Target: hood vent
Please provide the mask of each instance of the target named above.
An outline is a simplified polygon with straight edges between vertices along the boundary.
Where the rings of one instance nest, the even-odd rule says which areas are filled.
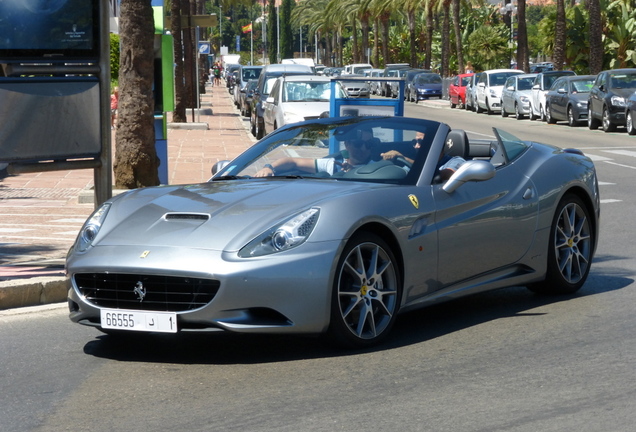
[[[164,217],[166,221],[180,220],[201,221],[205,221],[209,220],[210,216],[209,214],[199,213],[167,213]]]

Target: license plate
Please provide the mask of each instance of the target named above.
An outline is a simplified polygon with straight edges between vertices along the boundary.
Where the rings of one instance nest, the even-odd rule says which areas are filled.
[[[177,328],[176,313],[172,312],[145,312],[132,310],[110,309],[101,309],[101,327],[105,329],[111,329],[137,331],[154,332],[177,333]]]

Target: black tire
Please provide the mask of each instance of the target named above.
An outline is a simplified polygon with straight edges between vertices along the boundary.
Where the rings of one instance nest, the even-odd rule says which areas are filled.
[[[485,99],[486,111],[488,115],[492,115],[493,113],[493,111],[490,106],[488,102],[488,100],[487,98]]]
[[[348,241],[338,262],[333,287],[331,305],[331,318],[328,332],[330,337],[340,345],[357,348],[371,346],[386,338],[394,323],[398,312],[402,293],[401,279],[396,260],[389,246],[377,235],[365,232],[358,232]]]
[[[616,124],[612,123],[610,118],[609,111],[607,107],[604,107],[602,115],[602,124],[604,132],[608,133],[609,132],[614,132],[616,129]]]
[[[500,114],[502,118],[506,118],[508,117],[508,113],[506,111],[503,102],[502,104]]]
[[[591,130],[597,130],[600,125],[600,120],[596,119],[593,117],[591,108],[588,107],[588,128]]]
[[[627,111],[626,114],[626,128],[629,135],[636,135],[636,124],[634,121],[633,114],[631,111]]]
[[[544,107],[540,105],[539,108],[540,116],[540,120],[543,122],[547,121],[546,120],[546,114],[545,109]]]
[[[581,199],[573,194],[567,194],[560,201],[553,218],[548,245],[548,257],[546,277],[542,283],[533,284],[527,288],[534,292],[544,294],[572,294],[581,288],[588,276],[594,251],[594,235],[591,217],[587,208]]]
[[[549,124],[554,124],[557,122],[555,118],[553,117],[551,113],[551,109],[549,105],[546,105],[545,112],[546,122]]]
[[[532,104],[530,104],[529,109],[529,118],[532,122],[533,121],[539,118],[535,115],[533,109]]]
[[[571,106],[568,106],[567,109],[567,114],[568,124],[570,127],[574,127],[577,126],[578,122],[578,121],[574,116],[573,110]]]
[[[515,117],[517,120],[521,120],[524,118],[524,114],[521,113],[518,104],[515,104]]]

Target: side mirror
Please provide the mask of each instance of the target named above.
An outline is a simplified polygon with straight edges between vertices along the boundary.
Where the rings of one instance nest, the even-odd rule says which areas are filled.
[[[211,171],[212,176],[216,175],[217,173],[227,166],[230,162],[230,160],[221,160],[216,163],[212,166]]]
[[[567,92],[565,88],[559,88],[558,90],[557,88],[557,93],[562,94],[566,94]]]
[[[532,89],[535,90],[540,90],[540,86],[541,85],[537,84],[533,86]]]
[[[510,85],[512,86],[508,86],[507,89],[509,91],[513,91],[515,90],[514,86]]]
[[[479,82],[478,85],[478,87],[485,88],[485,83],[481,82]]]
[[[267,98],[266,101],[268,103],[273,104],[275,101],[274,97],[271,96]]]
[[[462,185],[467,182],[485,181],[494,177],[495,173],[495,167],[491,163],[484,160],[471,160],[464,163],[450,178],[443,186],[442,189],[449,194],[453,192]]]

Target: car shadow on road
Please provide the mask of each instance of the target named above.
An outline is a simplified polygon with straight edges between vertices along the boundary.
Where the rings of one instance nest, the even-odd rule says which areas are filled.
[[[388,339],[379,345],[363,350],[348,350],[333,345],[322,337],[312,337],[273,335],[250,335],[221,332],[217,333],[181,333],[177,335],[135,334],[124,336],[101,335],[84,346],[85,353],[96,357],[128,362],[191,364],[254,364],[357,355],[394,349],[424,342],[495,320],[507,318],[536,316],[540,318],[546,312],[532,312],[541,307],[582,297],[602,294],[623,288],[633,283],[633,279],[625,275],[620,275],[617,271],[604,274],[593,272],[582,290],[572,296],[547,296],[537,295],[522,287],[514,287],[475,295],[406,313],[400,315]]]

